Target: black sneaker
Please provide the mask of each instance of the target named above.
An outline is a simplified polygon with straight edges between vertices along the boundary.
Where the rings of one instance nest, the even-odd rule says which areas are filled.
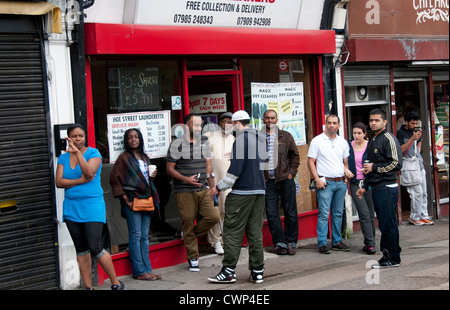
[[[343,243],[341,242],[333,246],[332,247],[333,250],[350,251],[349,247]]]
[[[319,252],[323,254],[329,254],[331,251],[328,247],[327,245],[323,245],[319,248]]]
[[[113,285],[111,286],[111,290],[125,290],[125,284],[123,282],[119,281],[119,285]]]
[[[198,259],[194,258],[195,259],[191,259],[188,261],[189,265],[189,270],[192,272],[198,272],[200,271]]]
[[[372,269],[379,269],[392,268],[399,267],[400,263],[397,261],[391,258],[390,257],[389,253],[385,250],[383,252],[383,257],[378,261],[378,265],[372,265]]]
[[[251,270],[251,273],[249,277],[249,281],[256,283],[256,284],[263,283],[263,275],[264,269],[260,269],[262,270]]]
[[[209,276],[208,281],[216,283],[232,283],[236,282],[236,275],[234,270],[228,267],[222,267],[221,271],[215,276],[214,277],[210,277]]]

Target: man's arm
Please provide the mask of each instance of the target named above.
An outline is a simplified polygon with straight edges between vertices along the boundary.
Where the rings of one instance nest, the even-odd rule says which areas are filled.
[[[326,186],[326,182],[323,182],[320,178],[317,172],[317,170],[315,164],[316,159],[309,157],[308,158],[307,164],[311,174],[312,174],[314,179],[316,182],[317,189],[324,189]]]
[[[166,165],[166,169],[167,175],[173,178],[181,181],[189,185],[194,186],[200,187],[203,185],[197,181],[196,175],[194,175],[190,177],[186,177],[181,174],[175,169],[176,163],[167,161]]]
[[[383,147],[384,157],[386,157],[387,161],[382,163],[376,163],[372,164],[371,170],[377,172],[381,174],[386,173],[397,170],[400,170],[401,167],[400,160],[402,156],[401,149],[400,145],[398,141],[393,135],[389,133],[385,133],[384,136],[387,141],[384,143]]]

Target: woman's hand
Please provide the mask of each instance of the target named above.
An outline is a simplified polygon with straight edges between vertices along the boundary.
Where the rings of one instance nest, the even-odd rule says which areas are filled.
[[[157,169],[155,169],[150,176],[150,177],[155,178],[157,174]]]
[[[75,152],[81,151],[74,145],[73,140],[67,137],[66,139],[68,142],[68,146],[67,151],[71,153],[77,153]]]
[[[130,209],[131,211],[133,208],[133,203],[128,200],[128,195],[124,194],[121,197],[123,201]]]

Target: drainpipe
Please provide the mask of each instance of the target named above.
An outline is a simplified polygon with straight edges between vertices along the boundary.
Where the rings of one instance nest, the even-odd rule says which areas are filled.
[[[85,17],[84,10],[90,7],[94,4],[95,0],[76,0],[78,2],[79,10],[80,11],[76,12],[79,16],[79,22],[74,24],[74,29],[72,33],[73,42],[70,46],[71,65],[72,73],[72,81],[74,108],[75,122],[81,124],[87,129],[87,115],[86,92],[86,82],[85,59],[85,55],[84,48],[85,50],[84,37],[84,19]]]
[[[338,101],[337,95],[336,72],[334,55],[325,55],[323,58],[323,71],[324,95],[324,101],[325,105],[324,110],[326,115],[334,114],[338,115],[338,109],[337,105]],[[336,8],[343,8],[346,4],[348,0],[325,0],[324,5],[323,12],[320,29],[323,30],[329,30],[333,29],[333,19]],[[335,30],[337,35],[341,30]],[[337,46],[338,50],[341,48]],[[341,118],[341,122],[343,121]]]

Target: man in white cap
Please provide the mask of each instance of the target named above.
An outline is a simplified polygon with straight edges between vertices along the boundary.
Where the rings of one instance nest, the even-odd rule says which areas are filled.
[[[267,161],[267,154],[265,137],[255,130],[249,128],[250,118],[247,112],[241,110],[234,113],[232,117],[232,121],[236,131],[236,140],[233,145],[230,166],[225,176],[211,191],[212,196],[230,188],[233,190],[226,197],[225,208],[225,218],[223,231],[224,251],[223,267],[216,276],[208,278],[209,281],[217,283],[231,283],[236,282],[235,268],[239,259],[244,233],[246,233],[249,249],[249,257],[250,281],[257,283],[263,283],[264,259],[262,231],[265,203],[265,182],[264,171]]]

